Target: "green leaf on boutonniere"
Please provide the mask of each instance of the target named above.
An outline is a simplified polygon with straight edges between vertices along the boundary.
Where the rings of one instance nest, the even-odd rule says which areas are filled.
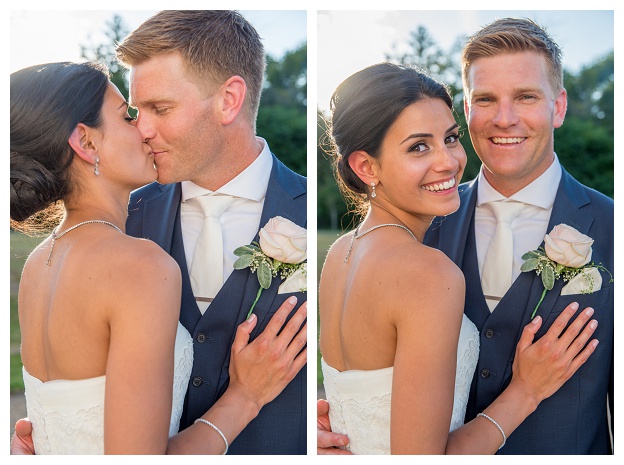
[[[543,284],[545,289],[550,290],[554,287],[555,278],[555,274],[553,268],[550,266],[546,265],[543,269],[541,275]]]
[[[532,257],[526,258],[524,257],[529,254],[525,254],[522,258],[526,260],[521,266],[521,271],[524,272],[531,271],[537,268],[539,263],[539,258]]]
[[[258,247],[251,245],[246,245],[238,247],[233,253],[235,253],[233,254],[240,257],[246,255],[253,255],[254,252],[260,252],[260,250]]]
[[[265,262],[261,262],[259,266],[257,271],[258,279],[260,285],[263,289],[267,289],[270,287],[272,279],[272,274],[270,266]]]
[[[233,267],[234,269],[239,270],[249,267],[253,262],[254,257],[253,254],[244,254],[246,255],[242,255],[234,262]]]
[[[538,258],[542,255],[537,251],[530,251],[528,252],[527,252],[521,257],[523,260],[534,259],[540,259]],[[531,270],[533,269],[532,267]]]

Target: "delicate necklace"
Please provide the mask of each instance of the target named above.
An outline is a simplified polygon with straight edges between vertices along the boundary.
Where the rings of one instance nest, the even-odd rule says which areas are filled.
[[[120,228],[114,224],[110,222],[102,220],[88,220],[77,224],[71,227],[59,234],[56,233],[58,227],[53,230],[51,235],[52,239],[52,243],[50,248],[50,252],[46,263],[49,267],[51,259],[56,239],[59,239],[69,232],[83,225],[96,223],[105,224],[111,226],[116,229],[123,234]]]
[[[401,228],[405,230],[418,242],[418,240],[415,236],[410,229],[403,225],[391,223],[383,224],[377,225],[365,231],[360,234],[359,229],[361,225],[358,226],[355,231],[351,241],[350,247],[343,263],[347,263],[353,247],[355,239],[358,239],[371,232],[379,228],[388,226],[392,226]]]

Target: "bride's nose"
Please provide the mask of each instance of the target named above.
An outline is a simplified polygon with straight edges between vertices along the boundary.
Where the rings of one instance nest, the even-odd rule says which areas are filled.
[[[434,168],[438,171],[451,171],[456,170],[459,165],[459,161],[449,147],[445,146],[439,150],[435,159]]]

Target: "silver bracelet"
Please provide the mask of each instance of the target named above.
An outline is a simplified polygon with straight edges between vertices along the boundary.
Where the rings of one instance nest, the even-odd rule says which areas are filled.
[[[499,448],[499,450],[503,447],[505,446],[507,437],[500,425],[492,418],[486,414],[484,413],[478,413],[477,416],[478,417],[480,416],[486,418],[496,426],[500,432],[503,438],[503,442]]]
[[[221,437],[224,442],[225,446],[225,449],[222,455],[226,455],[227,452],[229,447],[228,442],[225,436],[218,427],[217,427],[212,423],[202,418],[199,418],[195,420],[195,424],[199,422],[203,423],[209,426],[215,430]]]

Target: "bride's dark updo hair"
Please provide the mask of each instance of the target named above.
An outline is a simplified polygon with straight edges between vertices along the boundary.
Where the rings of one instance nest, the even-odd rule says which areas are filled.
[[[339,187],[347,202],[360,214],[366,213],[369,186],[365,185],[349,166],[348,158],[355,151],[364,151],[374,158],[378,158],[383,140],[392,124],[406,107],[425,98],[440,99],[452,110],[452,99],[446,87],[428,76],[415,69],[389,63],[380,63],[368,67],[350,76],[337,87],[330,100],[331,121],[328,127],[334,152],[334,166]]]
[[[105,94],[108,87],[108,69],[99,63],[78,63],[62,62],[32,66],[12,73],[10,77],[10,129],[11,227],[22,230],[29,230],[27,219],[65,198],[71,191],[73,186],[68,171],[75,154],[67,141],[79,122],[96,129],[102,125],[101,112]]]

